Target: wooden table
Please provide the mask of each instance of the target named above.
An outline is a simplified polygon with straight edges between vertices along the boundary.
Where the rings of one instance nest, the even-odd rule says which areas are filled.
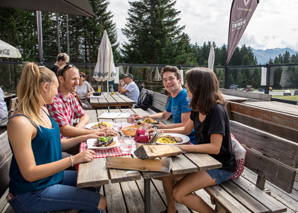
[[[90,98],[90,102],[92,106],[92,109],[99,108],[104,108],[112,106],[116,108],[116,109],[120,109],[123,106],[128,106],[129,108],[133,108],[132,107],[135,102],[131,99],[126,96],[121,94],[117,92],[114,93],[114,95],[109,94],[111,93],[103,92],[99,98]]]
[[[171,173],[153,172],[146,172],[130,171],[114,169],[106,169],[105,165],[107,160],[104,158],[97,158],[92,160],[92,162],[80,164],[78,173],[77,186],[78,188],[91,187],[96,187],[107,184],[112,183],[118,183],[122,182],[138,180],[142,177],[144,178],[144,198],[145,212],[148,213],[150,212],[150,178],[157,178],[167,176],[171,174],[185,174],[195,172],[199,170],[205,170],[221,168],[222,167],[221,163],[216,160],[208,154],[192,153],[186,153],[172,158],[172,166]],[[91,111],[87,111],[90,118],[90,122],[96,122],[96,118],[101,114],[108,111],[115,112],[129,112],[144,115],[148,114],[144,110],[137,108],[139,109],[125,109],[103,110]],[[133,155],[127,156],[131,158],[136,157]],[[110,121],[112,120],[106,119],[100,121]]]
[[[222,94],[222,95],[225,100],[225,101],[229,101],[240,102],[238,103],[244,102],[248,100],[250,100],[250,98],[241,97],[237,96],[228,95]]]

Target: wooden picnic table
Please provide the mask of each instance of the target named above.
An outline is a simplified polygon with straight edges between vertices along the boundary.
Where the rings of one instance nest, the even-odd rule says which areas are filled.
[[[244,102],[248,100],[250,100],[250,98],[241,97],[237,96],[228,95],[222,94],[224,99],[226,100],[224,101],[229,101],[240,102],[238,103]]]
[[[171,174],[185,174],[195,172],[199,170],[205,170],[221,168],[222,167],[221,163],[216,160],[208,154],[194,153],[185,153],[174,157],[172,157],[172,164],[171,173],[153,172],[146,172],[130,171],[115,169],[107,169],[105,165],[106,163],[106,158],[97,158],[93,159],[90,163],[83,163],[79,165],[77,184],[77,188],[92,187],[96,187],[107,184],[112,183],[120,183],[128,181],[140,180],[142,176],[144,180],[144,203],[145,207],[144,209],[146,213],[150,213],[150,178],[158,178],[168,176]],[[147,115],[149,113],[139,108],[137,109],[117,109],[109,110],[107,109],[94,111],[96,110],[87,111],[90,118],[90,122],[97,122],[97,117],[105,112],[128,112],[135,113],[143,115]],[[110,119],[102,119],[99,121],[114,122]],[[128,155],[125,157],[133,158],[136,156],[132,155]]]
[[[104,108],[112,106],[116,108],[117,109],[119,109],[124,106],[128,106],[129,108],[133,108],[132,107],[135,102],[131,99],[126,96],[121,94],[117,92],[114,93],[114,95],[110,95],[112,94],[106,92],[102,92],[100,97],[99,95],[98,98],[91,97],[90,100],[91,106],[92,104],[92,109],[99,108]]]
[[[258,102],[246,102],[247,105],[256,107],[268,110],[279,112],[285,114],[289,114],[296,117],[298,116],[298,105],[296,105],[285,103],[280,102],[276,101],[260,101]]]

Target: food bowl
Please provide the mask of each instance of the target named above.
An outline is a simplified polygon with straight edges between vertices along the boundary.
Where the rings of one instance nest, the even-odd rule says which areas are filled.
[[[125,135],[130,136],[135,136],[137,128],[139,130],[140,130],[143,128],[139,125],[130,125],[132,126],[128,126],[121,129],[121,130]]]

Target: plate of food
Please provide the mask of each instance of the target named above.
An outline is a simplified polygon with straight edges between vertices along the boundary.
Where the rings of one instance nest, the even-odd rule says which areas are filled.
[[[136,122],[139,124],[147,123],[152,124],[158,124],[159,122],[160,121],[150,118],[147,118],[139,120]]]
[[[85,126],[85,128],[90,129],[101,129],[107,127],[111,127],[111,123],[107,122],[98,122],[94,123],[90,123]]]
[[[108,136],[108,137],[101,136],[98,138],[88,139],[87,141],[87,145],[88,149],[98,149],[102,150],[114,148],[114,147],[119,146],[119,142],[117,138],[115,137]]]
[[[190,138],[188,136],[180,134],[174,133],[164,133],[156,142],[156,144],[162,144],[160,145],[167,144],[171,144],[178,145],[183,144],[189,142]]]

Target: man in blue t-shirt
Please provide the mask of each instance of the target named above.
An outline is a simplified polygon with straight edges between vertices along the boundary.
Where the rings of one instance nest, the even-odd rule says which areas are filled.
[[[155,125],[159,129],[170,129],[185,126],[190,118],[190,114],[191,110],[189,107],[189,102],[187,98],[187,94],[186,90],[182,88],[181,82],[182,80],[179,71],[177,67],[169,66],[165,66],[161,71],[161,76],[163,80],[163,84],[165,88],[171,95],[170,99],[166,108],[164,112],[143,116],[136,114],[134,115],[136,120],[141,119],[148,117],[162,121],[167,120],[172,114],[174,123],[172,124],[163,125],[161,124]],[[196,144],[194,130],[188,135],[191,143]],[[151,124],[144,124],[151,128],[153,125]]]

